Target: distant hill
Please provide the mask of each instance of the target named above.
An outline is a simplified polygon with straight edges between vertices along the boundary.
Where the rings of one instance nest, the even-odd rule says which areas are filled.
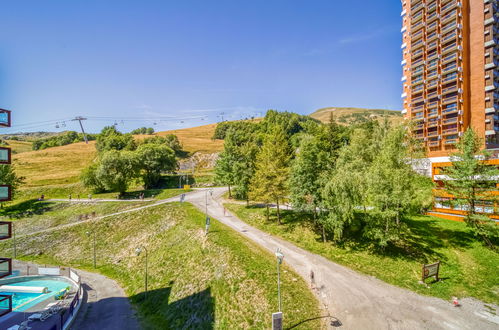
[[[320,109],[309,115],[313,118],[325,122],[329,122],[331,114],[333,114],[334,118],[339,124],[347,125],[364,122],[372,118],[382,119],[386,117],[393,122],[400,122],[404,119],[400,111],[380,109],[351,108],[345,107],[329,107]]]

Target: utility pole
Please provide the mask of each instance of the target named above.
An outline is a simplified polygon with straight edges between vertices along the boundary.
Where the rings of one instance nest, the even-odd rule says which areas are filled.
[[[222,111],[220,115],[222,123],[224,121],[224,117],[222,117],[226,114],[223,112]]]
[[[78,121],[80,125],[86,144],[88,144],[88,140],[82,124],[83,119],[84,120],[86,120],[88,119],[81,116],[76,116],[78,117],[74,117],[76,118],[71,120],[74,121]]]

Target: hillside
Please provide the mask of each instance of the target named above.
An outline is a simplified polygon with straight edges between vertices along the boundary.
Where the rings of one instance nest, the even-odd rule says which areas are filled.
[[[400,111],[380,109],[349,108],[335,107],[321,108],[309,115],[312,117],[323,122],[329,122],[332,113],[338,124],[347,125],[364,122],[373,117],[380,119],[387,117],[391,122],[401,122],[403,119],[402,115]]]
[[[275,256],[217,221],[212,221],[210,235],[204,236],[205,215],[189,204],[172,203],[155,206],[136,212],[122,214],[37,234],[35,238],[27,236],[17,238],[17,255],[19,259],[33,261],[43,264],[56,264],[96,271],[116,280],[130,298],[136,309],[144,329],[184,328],[195,329],[268,329],[270,317],[277,307]],[[283,325],[287,328],[310,329],[321,329],[321,312],[316,299],[303,279],[284,263],[281,274],[283,304],[287,312]],[[64,216],[69,213],[90,212],[96,207],[99,214],[113,212],[118,205],[77,205],[66,203],[39,203],[41,217],[16,220],[16,231],[25,232],[46,227],[46,220],[63,225],[72,219]],[[147,248],[149,289],[146,300],[144,290],[144,254],[137,256],[134,252],[137,247]],[[91,242],[86,233],[96,231],[97,270],[92,269]],[[12,252],[12,243],[0,243],[0,247],[9,256]],[[33,229],[32,220],[37,224]]]
[[[88,145],[83,142],[57,147],[53,147],[38,151],[29,151],[31,147],[28,141],[7,141],[12,148],[18,152],[13,157],[13,161],[18,174],[26,178],[26,183],[23,188],[42,186],[50,186],[76,183],[83,168],[89,165],[96,156],[95,141],[90,141]],[[202,153],[214,153],[223,150],[223,141],[211,139],[217,124],[212,124],[203,126],[155,133],[161,135],[173,134],[177,135],[185,150],[191,153],[199,152]],[[148,137],[150,136],[137,136],[137,138]]]
[[[158,132],[155,134],[162,136],[169,134],[173,134],[178,137],[182,145],[184,150],[190,153],[200,152],[203,153],[213,153],[222,151],[223,147],[223,140],[211,140],[217,125],[216,123],[207,125],[183,129],[172,130],[168,131]]]
[[[88,165],[95,157],[96,153],[95,146],[95,142],[91,141],[88,145],[83,142],[58,147],[49,148],[44,150],[25,152],[13,155],[13,161],[17,174],[26,178],[26,184],[22,187],[29,187],[47,185],[52,185],[73,183],[77,182],[82,169]]]

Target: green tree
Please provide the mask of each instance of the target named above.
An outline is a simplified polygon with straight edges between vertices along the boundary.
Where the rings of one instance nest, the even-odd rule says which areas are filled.
[[[492,205],[497,201],[497,197],[492,192],[496,190],[496,185],[499,180],[499,170],[496,165],[489,165],[485,162],[490,159],[491,154],[485,150],[481,150],[483,142],[472,128],[468,128],[462,137],[457,147],[458,151],[451,156],[452,165],[443,170],[448,179],[444,181],[444,185],[447,192],[455,197],[454,204],[466,210],[467,213],[464,219],[467,225],[473,230],[475,234],[483,239],[489,247],[493,247],[493,240],[497,238],[499,234],[497,225],[487,216],[477,212],[477,206],[482,203],[488,203]]]
[[[220,154],[216,162],[215,169],[215,181],[224,184],[228,186],[229,198],[232,198],[231,188],[235,183],[235,176],[234,165],[238,157],[237,148],[238,147],[234,144],[234,140],[229,138],[224,140],[224,150]]]
[[[107,191],[114,191],[119,192],[121,196],[126,192],[131,182],[138,177],[140,169],[139,159],[138,159],[137,154],[131,151],[123,151],[111,150],[104,153],[95,169],[95,181]]]
[[[17,176],[12,165],[0,165],[0,185],[10,185],[11,189],[11,198],[14,199],[17,191],[22,183],[23,185],[24,179],[26,178]]]
[[[141,171],[141,177],[144,183],[144,188],[148,189],[158,184],[161,178],[161,172],[170,172],[176,170],[178,167],[174,151],[166,145],[150,144],[142,144],[136,151],[138,159],[140,160],[139,164]]]
[[[285,132],[281,126],[275,126],[271,133],[266,135],[263,145],[256,158],[256,170],[251,182],[250,196],[255,200],[266,202],[267,208],[267,219],[269,216],[269,203],[275,200],[277,207],[277,216],[279,224],[281,224],[279,205],[288,194],[289,163],[292,155],[292,152],[287,140]]]
[[[132,134],[124,134],[120,132],[113,126],[106,126],[97,137],[96,148],[99,153],[108,151],[113,150],[135,150],[137,146],[135,142]]]
[[[345,228],[351,225],[355,218],[355,214],[360,207],[366,210],[367,172],[368,167],[372,164],[375,154],[373,139],[373,131],[365,128],[358,128],[353,131],[350,137],[350,144],[342,148],[339,152],[338,158],[334,167],[325,176],[323,185],[324,215],[320,220],[327,231],[333,234],[333,238],[337,241],[342,240]]]
[[[408,144],[412,141],[408,138],[406,127],[402,126],[391,128],[382,125],[374,139],[376,151],[373,161],[367,172],[367,201],[371,208],[364,233],[367,237],[373,240],[381,247],[385,247],[388,243],[400,239],[403,220],[412,215],[418,214],[425,204],[429,204],[431,200],[432,188],[432,183],[430,179],[419,174],[413,168],[413,162],[411,158],[413,148]]]

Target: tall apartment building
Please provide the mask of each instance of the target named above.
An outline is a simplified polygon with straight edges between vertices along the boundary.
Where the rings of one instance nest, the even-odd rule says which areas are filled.
[[[485,147],[489,149],[499,148],[499,0],[402,0],[403,40],[402,48],[403,54],[403,91],[404,115],[414,122],[413,133],[426,144],[430,159],[446,157],[455,150],[456,144],[465,130],[471,125],[484,140]]]

